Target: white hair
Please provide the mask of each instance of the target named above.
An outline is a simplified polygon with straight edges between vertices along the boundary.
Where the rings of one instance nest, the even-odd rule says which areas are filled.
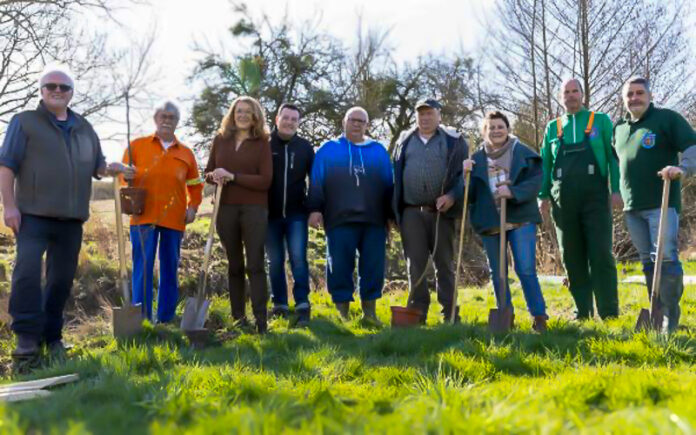
[[[45,83],[45,79],[50,75],[55,74],[62,74],[67,80],[74,90],[75,86],[73,76],[68,66],[63,64],[57,64],[47,64],[44,68],[39,78],[38,83],[39,91]]]
[[[175,114],[177,121],[180,120],[180,111],[177,104],[170,100],[167,100],[162,102],[156,106],[154,114],[156,116],[160,112],[167,112]]]
[[[344,117],[344,122],[346,122],[348,118],[351,113],[357,111],[361,112],[365,115],[366,119],[366,121],[369,121],[369,116],[367,111],[363,108],[359,106],[354,106],[352,107],[346,111],[346,113]]]

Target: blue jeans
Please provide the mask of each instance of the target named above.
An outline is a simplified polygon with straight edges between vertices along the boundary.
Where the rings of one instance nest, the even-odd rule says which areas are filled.
[[[174,316],[178,300],[178,288],[177,273],[180,255],[180,249],[183,232],[154,225],[135,225],[130,227],[133,263],[132,292],[132,304],[143,304],[147,318],[152,320],[153,280],[153,269],[159,240],[159,249],[160,271],[157,302],[157,322],[170,322]],[[142,298],[144,288],[146,297]]]
[[[507,242],[511,248],[516,272],[521,284],[530,314],[534,316],[546,316],[546,307],[535,269],[536,225],[531,223],[507,232]],[[500,240],[500,235],[487,236],[481,235],[483,244],[488,257],[490,272],[496,298],[500,304],[499,298],[500,280],[499,274]],[[509,283],[506,283],[506,299],[508,307],[512,307]]]
[[[286,245],[294,282],[293,293],[296,308],[304,308],[309,306],[309,271],[307,259],[308,229],[307,216],[299,215],[289,217],[269,220],[265,244],[268,260],[273,306],[288,308],[288,297],[285,270],[285,259]]]
[[[12,277],[11,293],[9,304],[9,312],[12,317],[12,330],[18,335],[24,335],[49,343],[62,339],[63,311],[71,290],[80,252],[82,237],[82,222],[75,220],[64,220],[23,214],[19,231],[16,240],[16,259]],[[44,252],[46,256],[46,286],[42,288],[42,265]]]
[[[632,242],[638,251],[641,263],[647,267],[655,262],[657,240],[659,225],[660,213],[660,209],[637,210],[633,210],[625,212],[625,220]],[[681,265],[678,255],[678,239],[679,217],[674,208],[668,208],[664,242],[665,242],[663,262],[672,264],[662,266],[668,268],[675,268],[674,272],[681,272]]]
[[[349,302],[354,300],[353,295],[355,288],[353,277],[355,266],[356,249],[359,257],[358,264],[358,283],[361,300],[366,301],[376,300],[381,297],[382,289],[384,283],[385,267],[386,231],[384,226],[357,223],[353,224],[343,224],[327,230],[327,286],[334,303]]]

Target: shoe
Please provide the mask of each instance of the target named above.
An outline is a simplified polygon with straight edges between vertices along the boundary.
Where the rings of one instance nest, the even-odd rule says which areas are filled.
[[[547,316],[545,315],[542,315],[538,316],[534,316],[533,324],[532,326],[533,330],[539,333],[543,333],[547,331]]]
[[[287,306],[274,306],[271,311],[270,315],[271,319],[286,318],[289,316],[289,310]]]
[[[12,356],[16,358],[27,358],[32,357],[37,355],[39,351],[39,341],[32,336],[22,334],[17,336],[17,344],[13,352],[12,351]]]
[[[350,308],[350,302],[336,302],[335,305],[342,319],[342,320],[346,321],[350,320],[349,312]]]
[[[59,339],[46,344],[46,348],[49,354],[50,358],[55,359],[63,359],[67,358],[67,350],[73,347],[69,345],[65,345],[63,341]]]
[[[246,317],[242,317],[233,320],[233,325],[232,323],[233,328],[242,330],[243,331],[247,332],[252,329],[252,325]]]
[[[442,310],[443,318],[443,323],[450,323],[451,317],[451,308],[447,308]],[[457,306],[455,310],[455,318],[453,324],[460,324],[461,320],[459,310],[459,306]]]
[[[264,318],[263,320],[256,320],[256,326],[255,324],[257,334],[262,335],[266,334],[268,331],[267,322]]]
[[[305,327],[309,325],[310,320],[311,316],[311,311],[309,306],[305,308],[295,309],[296,319],[293,326],[300,327]]]
[[[378,318],[376,314],[376,300],[364,301],[364,299],[361,303],[363,312],[363,316],[362,321],[371,325],[372,326],[382,326],[382,325]]]

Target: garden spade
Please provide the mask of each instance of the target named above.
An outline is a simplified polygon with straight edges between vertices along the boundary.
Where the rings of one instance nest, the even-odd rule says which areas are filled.
[[[116,228],[118,244],[119,266],[119,278],[123,296],[123,307],[112,307],[113,331],[114,337],[127,337],[139,332],[142,328],[142,321],[143,317],[140,304],[136,305],[131,305],[131,292],[127,275],[126,265],[125,242],[123,228],[121,203],[119,191],[119,180],[117,176],[113,176],[116,222]]]
[[[663,311],[659,300],[660,296],[659,290],[661,279],[661,270],[664,254],[664,236],[666,228],[666,216],[668,208],[670,187],[670,178],[665,178],[663,182],[663,189],[660,213],[656,251],[656,259],[654,269],[650,299],[650,309],[641,309],[636,326],[636,331],[648,330],[652,329],[657,330],[661,329],[663,318]]]
[[[218,185],[215,192],[214,206],[209,228],[208,236],[204,251],[203,265],[200,273],[198,290],[195,297],[191,297],[187,298],[180,326],[187,333],[195,331],[204,331],[204,327],[210,302],[206,297],[206,289],[208,268],[213,244],[215,223],[219,208],[222,189],[222,185]]]
[[[500,283],[498,291],[498,307],[490,310],[488,319],[489,329],[492,333],[504,333],[509,331],[511,327],[513,319],[513,315],[512,308],[507,306],[506,296],[507,282],[507,267],[506,218],[506,211],[507,207],[506,198],[501,198],[500,211],[500,232],[499,265],[499,277]]]

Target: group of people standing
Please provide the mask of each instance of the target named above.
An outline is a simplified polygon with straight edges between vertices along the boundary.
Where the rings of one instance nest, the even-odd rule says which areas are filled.
[[[364,321],[378,324],[376,301],[383,293],[387,236],[394,225],[400,230],[409,278],[408,306],[419,310],[424,324],[431,301],[425,277],[430,257],[434,265],[437,297],[445,320],[459,321],[455,283],[455,220],[461,217],[467,188],[472,226],[481,239],[488,258],[496,298],[504,285],[507,305],[512,307],[508,283],[499,280],[500,236],[504,230],[535,330],[545,332],[548,313],[536,272],[536,233],[543,216],[552,214],[579,320],[593,317],[595,302],[601,318],[619,315],[616,266],[612,252],[612,207],[623,207],[629,232],[639,253],[649,288],[653,271],[662,178],[676,180],[695,171],[696,132],[680,114],[652,105],[649,82],[639,77],[628,80],[621,91],[628,115],[614,126],[607,115],[584,108],[582,84],[573,78],[562,83],[561,97],[566,113],[548,123],[539,154],[512,135],[509,119],[499,111],[489,112],[482,121],[483,144],[472,155],[462,134],[441,124],[441,104],[433,98],[416,102],[416,126],[400,135],[392,157],[383,144],[368,137],[368,111],[356,106],[346,110],[342,135],[316,149],[297,133],[303,111],[296,105],[284,104],[278,109],[273,132],[267,126],[265,113],[258,101],[245,95],[234,100],[214,138],[202,178],[194,154],[174,134],[181,114],[171,101],[155,108],[155,133],[132,141],[121,162],[106,163],[96,134],[87,121],[68,108],[74,85],[68,72],[54,69],[41,76],[39,107],[16,115],[10,122],[0,154],[0,186],[4,207],[4,222],[17,236],[17,253],[9,308],[17,341],[16,356],[35,354],[44,343],[51,352],[62,352],[62,313],[72,284],[80,248],[83,222],[88,218],[91,177],[121,174],[129,183],[147,190],[144,214],[130,217],[133,248],[133,301],[143,303],[147,317],[165,323],[173,320],[179,296],[177,278],[181,241],[186,224],[193,222],[201,202],[204,181],[216,185],[222,197],[215,225],[227,257],[231,314],[239,326],[250,325],[245,314],[245,280],[247,276],[255,329],[260,333],[267,331],[268,292],[265,262],[268,258],[272,298],[271,316],[290,316],[285,269],[287,251],[293,277],[294,323],[305,326],[310,320],[308,246],[308,226],[323,227],[327,238],[326,286],[342,318],[349,318],[356,285],[354,277],[357,256],[357,279]],[[661,297],[667,330],[674,331],[678,325],[683,273],[677,250],[679,183],[673,182],[670,196]],[[157,312],[152,311],[153,265],[159,252],[160,267]],[[507,203],[506,228],[500,226],[501,199]],[[41,283],[42,255],[46,254],[46,284]]]

